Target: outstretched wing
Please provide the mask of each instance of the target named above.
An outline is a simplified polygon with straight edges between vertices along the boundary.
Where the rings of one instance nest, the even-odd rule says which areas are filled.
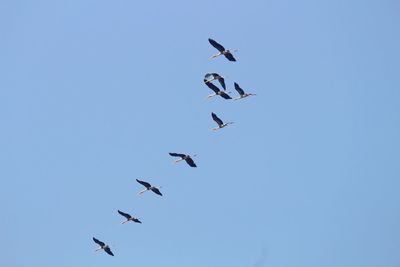
[[[187,155],[184,154],[176,153],[169,153],[169,155],[175,157],[179,157],[183,158]]]
[[[141,184],[145,187],[147,188],[151,187],[151,184],[147,183],[147,182],[136,179],[137,182]]]
[[[222,91],[221,90],[220,96],[224,98],[225,99],[232,99],[228,94]]]
[[[220,76],[218,79],[219,83],[220,83],[224,90],[226,90],[226,86],[225,83],[224,78]]]
[[[191,157],[187,157],[185,160],[188,165],[192,167],[198,167],[196,165]]]
[[[105,243],[99,240],[94,237],[93,236],[93,241],[99,245],[99,246],[103,247],[105,244]]]
[[[243,89],[235,82],[234,85],[235,89],[240,95],[244,95],[245,93]]]
[[[214,113],[212,113],[212,117],[215,122],[219,125],[223,125],[223,121]]]
[[[132,217],[132,216],[119,210],[118,209],[118,213],[123,216],[127,219],[133,218]]]
[[[214,40],[210,38],[208,39],[210,43],[210,44],[220,52],[223,53],[221,52],[225,51],[225,48],[220,44]]]
[[[139,219],[135,218],[132,220],[136,223],[140,223],[141,224],[142,223]]]
[[[217,94],[220,90],[220,89],[211,82],[205,82],[208,80],[204,80],[205,84],[212,90]]]
[[[162,194],[159,190],[158,188],[152,188],[151,190],[155,193],[161,196],[162,196]]]
[[[106,247],[104,250],[106,253],[112,256],[114,256],[114,255],[109,247]]]
[[[236,60],[230,52],[226,53],[223,55],[230,61],[236,61]]]
[[[223,77],[217,73],[207,73],[205,77],[205,79],[207,79],[209,81],[217,79],[225,91],[226,89],[226,87],[225,82]]]

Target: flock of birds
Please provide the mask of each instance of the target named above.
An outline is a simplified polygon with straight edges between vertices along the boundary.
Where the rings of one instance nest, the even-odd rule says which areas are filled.
[[[207,96],[209,98],[216,96],[220,96],[225,99],[230,99],[237,100],[245,98],[250,96],[254,96],[256,94],[246,93],[235,81],[234,86],[235,90],[238,92],[239,96],[233,99],[226,90],[225,78],[217,73],[207,73],[204,78],[204,82],[214,93]],[[209,43],[215,48],[220,51],[209,58],[213,59],[222,55],[226,57],[230,61],[236,61],[232,53],[237,51],[237,49],[232,50],[228,50],[224,48],[221,44],[212,39],[208,39]],[[174,163],[177,163],[181,161],[185,161],[190,167],[197,167],[193,159],[196,155],[189,155],[178,153],[169,153],[170,156],[180,158],[174,161]],[[137,179],[135,180],[145,188],[137,194],[142,194],[147,191],[151,191],[157,195],[162,196],[162,194],[159,187],[154,186],[147,182]],[[104,250],[108,255],[115,256],[111,250],[110,246],[94,237],[93,236],[93,241],[99,246],[95,251]],[[211,112],[212,119],[219,125],[211,130],[215,131],[221,129],[233,123],[234,122],[228,122],[224,123],[216,114]],[[142,223],[139,219],[134,217],[127,213],[118,210],[118,213],[126,219],[120,223],[124,224],[128,222]],[[212,83],[217,80],[222,88],[222,90]]]

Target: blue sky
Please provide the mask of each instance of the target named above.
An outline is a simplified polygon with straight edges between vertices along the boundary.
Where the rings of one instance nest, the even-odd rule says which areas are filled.
[[[1,1],[0,6],[0,68],[1,174],[0,201],[1,266],[125,266],[129,264],[140,266],[320,267],[394,267],[400,265],[400,179],[399,153],[400,149],[400,67],[399,2],[392,0],[225,1],[40,1]],[[258,96],[238,101],[226,101],[220,98],[204,99],[211,91],[201,82],[206,72],[216,72],[227,76],[228,90],[233,90],[233,81]],[[216,51],[206,42],[211,36],[228,48],[238,48],[236,64],[221,58],[207,60]],[[168,152],[196,153],[196,170],[184,164],[173,165]],[[152,194],[136,195],[141,188],[135,181],[136,177],[162,186],[163,198]],[[110,244],[116,257],[94,251],[93,235]],[[209,131],[215,126],[210,115],[211,111],[234,124],[216,133]],[[117,208],[140,218],[144,224],[122,224]]]

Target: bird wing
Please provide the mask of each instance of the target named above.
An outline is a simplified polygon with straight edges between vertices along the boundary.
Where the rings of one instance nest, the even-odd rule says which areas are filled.
[[[114,255],[109,247],[107,247],[104,249],[106,253],[112,256],[114,256]]]
[[[221,90],[220,96],[224,98],[225,99],[232,99],[228,94],[222,91]]]
[[[220,76],[218,79],[219,83],[220,83],[224,90],[226,90],[226,86],[225,83],[224,78]]]
[[[103,247],[105,244],[105,243],[99,240],[94,237],[93,236],[93,241],[99,245],[99,246]]]
[[[123,216],[127,219],[129,219],[133,217],[129,214],[123,212],[119,210],[118,209],[118,213]]]
[[[220,90],[220,89],[211,82],[206,82],[206,80],[204,80],[205,84],[212,90],[217,94]]]
[[[209,80],[214,78],[213,73],[206,73],[204,77],[205,80]]]
[[[158,188],[152,188],[151,190],[155,193],[161,196],[162,196],[162,194],[159,190]]]
[[[209,80],[207,77],[211,77],[213,79],[217,79],[225,91],[226,89],[226,87],[225,82],[223,77],[217,73],[207,73],[206,75],[206,79]]]
[[[142,223],[139,219],[135,218],[132,220],[137,223]]]
[[[210,44],[220,52],[223,53],[221,52],[225,51],[225,48],[220,44],[214,40],[210,38],[208,39],[210,43]]]
[[[230,52],[226,53],[223,55],[230,61],[236,61],[236,60]]]
[[[219,125],[223,125],[223,121],[214,113],[212,113],[212,117],[215,122]]]
[[[190,166],[193,167],[197,167],[192,158],[190,157],[189,157],[185,159],[186,163]]]
[[[234,85],[235,89],[240,95],[244,95],[245,93],[243,89],[235,82]]]
[[[147,188],[151,187],[151,184],[147,183],[147,182],[136,179],[137,182],[141,184],[145,187]]]
[[[169,155],[175,157],[179,157],[183,158],[187,155],[184,154],[176,153],[169,153]]]

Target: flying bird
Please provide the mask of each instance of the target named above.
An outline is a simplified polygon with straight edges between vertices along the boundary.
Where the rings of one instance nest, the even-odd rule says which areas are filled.
[[[234,100],[238,100],[243,98],[256,95],[256,94],[249,93],[245,93],[243,89],[235,82],[234,84],[235,90],[239,93],[239,97],[235,98],[234,99]]]
[[[237,60],[233,57],[232,52],[238,51],[237,50],[237,49],[230,51],[232,50],[227,50],[220,44],[214,40],[210,38],[208,40],[211,45],[219,51],[220,52],[210,57],[210,59],[212,59],[217,57],[221,55],[223,55],[230,61],[235,61]]]
[[[229,125],[229,124],[233,124],[235,122],[230,122],[224,123],[215,113],[211,113],[213,119],[218,125],[218,127],[211,129],[214,131],[221,129]]]
[[[159,188],[151,185],[150,183],[136,179],[136,181],[145,187],[146,187],[146,188],[138,193],[139,194],[141,194],[147,191],[151,191],[150,190],[154,192],[154,193],[159,195],[162,196],[162,194],[159,190]]]
[[[218,81],[224,90],[226,90],[226,87],[224,77],[216,73],[207,73],[204,78],[205,82],[206,83],[213,82],[211,81],[217,80],[219,80]]]
[[[173,162],[177,163],[183,160],[185,160],[188,165],[192,167],[197,167],[197,166],[190,155],[175,153],[169,153],[170,156],[176,157],[180,157],[181,158],[176,160]],[[194,158],[197,155],[193,155]]]
[[[114,256],[114,255],[111,250],[110,247],[103,242],[99,240],[94,237],[93,236],[93,241],[100,246],[96,251],[101,250],[103,250],[108,254],[112,256]]]
[[[121,223],[123,224],[127,222],[132,221],[136,223],[143,223],[137,218],[133,217],[129,214],[123,212],[119,210],[118,209],[118,213],[127,219]]]
[[[214,91],[214,93],[207,96],[207,98],[210,98],[215,96],[218,95],[224,98],[225,99],[232,99],[225,91],[221,90],[215,85],[211,82],[205,82],[208,80],[204,79],[204,82],[210,89]],[[229,91],[228,93],[230,93]]]

